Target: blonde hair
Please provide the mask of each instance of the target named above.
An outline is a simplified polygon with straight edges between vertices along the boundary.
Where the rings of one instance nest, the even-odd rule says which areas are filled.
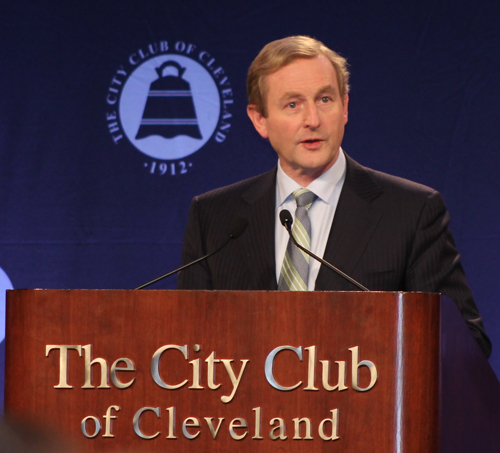
[[[266,101],[267,89],[265,82],[265,78],[295,60],[301,58],[313,58],[323,54],[332,64],[336,73],[340,93],[342,100],[349,91],[349,73],[347,69],[347,63],[346,59],[327,47],[321,42],[313,38],[305,36],[293,36],[274,41],[265,46],[254,60],[249,69],[247,79],[247,95],[249,103],[255,105],[258,112],[267,117]]]

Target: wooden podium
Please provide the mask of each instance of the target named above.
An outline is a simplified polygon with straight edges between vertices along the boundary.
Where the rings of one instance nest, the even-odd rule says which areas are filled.
[[[500,444],[500,387],[495,375],[450,299],[422,293],[166,291],[14,290],[7,294],[6,377],[5,403],[7,415],[47,426],[60,434],[72,437],[84,451],[95,452],[327,452],[494,452]]]

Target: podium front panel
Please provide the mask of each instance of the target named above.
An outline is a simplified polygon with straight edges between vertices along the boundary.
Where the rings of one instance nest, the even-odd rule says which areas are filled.
[[[440,301],[438,295],[393,293],[169,291],[17,290],[8,293],[6,409],[9,415],[49,428],[62,436],[68,436],[86,452],[198,451],[375,452],[438,451]]]

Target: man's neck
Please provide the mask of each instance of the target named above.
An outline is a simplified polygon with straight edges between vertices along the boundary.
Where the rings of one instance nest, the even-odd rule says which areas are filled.
[[[311,183],[329,170],[337,160],[339,156],[333,161],[323,167],[313,169],[306,171],[302,169],[298,170],[288,168],[284,168],[282,164],[281,167],[285,173],[297,183],[303,187],[307,187]]]
[[[320,169],[315,169],[315,171],[307,172],[288,172],[284,170],[286,174],[301,186],[306,187],[308,186],[315,180],[327,171],[333,164],[333,163],[328,166]]]
[[[287,175],[301,186],[306,187],[318,178],[332,167],[338,159],[338,153],[337,156],[329,163],[325,166],[313,169],[308,169],[294,168],[286,166],[280,161],[281,166],[283,170]]]
[[[346,164],[346,159],[342,150],[338,156],[333,165],[326,171],[309,183],[308,188],[324,201],[328,203],[334,190],[338,183],[344,180]],[[301,187],[305,187],[287,174],[282,167],[281,161],[278,161],[278,167],[276,184],[277,190],[276,194],[277,206],[280,206],[291,194],[295,190]]]

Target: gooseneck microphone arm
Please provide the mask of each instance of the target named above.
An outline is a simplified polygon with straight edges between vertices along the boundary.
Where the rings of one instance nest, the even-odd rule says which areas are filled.
[[[239,237],[246,229],[248,225],[248,221],[246,218],[238,217],[232,225],[228,232],[228,238],[218,248],[204,256],[191,262],[186,264],[155,279],[134,289],[139,290],[151,285],[161,280],[181,271],[190,267],[214,255],[227,245],[231,240]]]
[[[280,220],[282,224],[286,229],[294,245],[307,254],[318,261],[322,264],[342,277],[347,280],[358,288],[363,291],[370,291],[370,290],[340,270],[323,259],[319,257],[301,245],[296,241],[292,233],[293,218],[288,210],[282,210],[280,213]]]

